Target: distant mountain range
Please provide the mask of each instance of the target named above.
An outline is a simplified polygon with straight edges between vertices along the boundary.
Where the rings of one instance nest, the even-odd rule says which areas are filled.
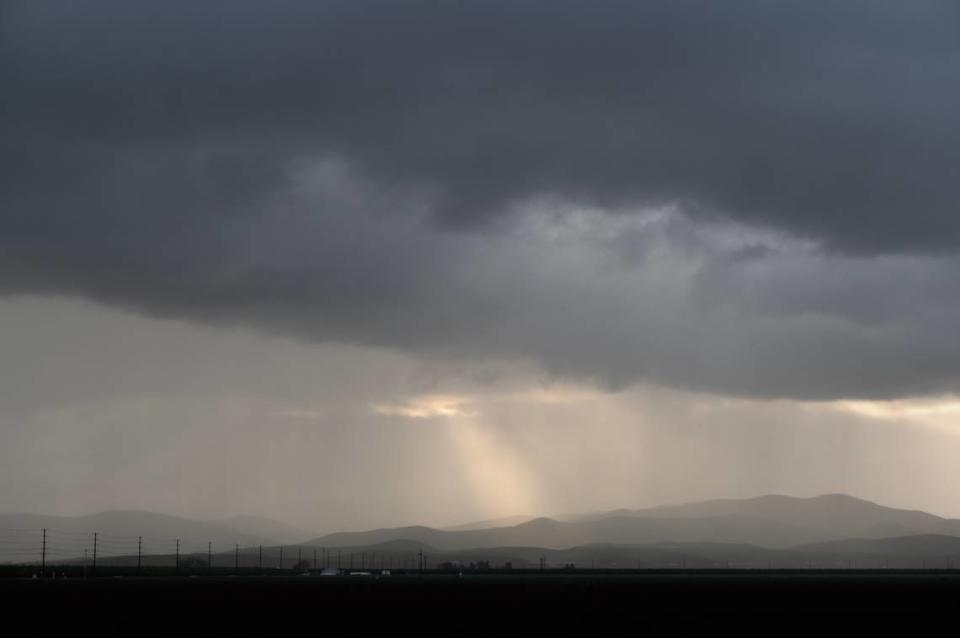
[[[746,544],[769,548],[780,548],[852,538],[878,538],[924,534],[960,536],[960,520],[947,519],[919,511],[894,509],[849,496],[836,494],[802,498],[775,495],[739,500],[717,500],[636,510],[621,510],[572,516],[563,521],[547,518],[538,518],[514,525],[461,529],[453,528],[442,530],[426,527],[406,527],[330,534],[313,540],[308,543],[330,547],[370,545],[400,539],[417,541],[441,550],[458,550],[482,547],[529,546],[558,549],[590,544],[711,543]]]
[[[698,518],[654,518],[619,516],[579,522],[564,522],[546,518],[539,518],[517,525],[474,530],[450,531],[421,527],[412,527],[332,534],[312,540],[309,544],[330,547],[369,545],[395,540],[413,540],[441,550],[455,550],[509,546],[531,546],[560,549],[587,544],[624,544],[678,542],[745,543],[771,547],[781,547],[836,538],[797,526],[757,517],[727,515]]]
[[[434,561],[461,564],[482,561],[519,566],[538,565],[542,558],[549,564],[606,567],[833,567],[960,567],[960,520],[948,519],[920,511],[891,508],[846,495],[832,494],[808,498],[771,495],[748,499],[724,499],[642,509],[626,509],[562,516],[563,520],[536,518],[518,523],[506,519],[443,529],[416,526],[330,534],[307,542],[311,545],[336,549],[340,556],[392,555],[388,544],[404,541],[432,555]]]
[[[98,530],[112,546],[114,558],[123,562],[123,548],[139,535],[152,538],[179,538],[213,545],[215,553],[239,545],[248,547],[262,544],[267,555],[280,557],[279,545],[289,546],[286,556],[314,556],[315,550],[330,563],[334,555],[342,566],[380,560],[380,564],[411,565],[411,556],[421,551],[430,556],[431,564],[508,563],[518,567],[538,564],[542,558],[549,564],[606,567],[843,567],[848,566],[907,567],[960,565],[960,522],[919,511],[896,509],[840,494],[803,498],[773,495],[747,499],[725,499],[641,509],[624,509],[551,518],[512,517],[440,529],[416,526],[333,533],[311,539],[309,534],[282,523],[261,517],[240,516],[212,521],[201,521],[147,512],[115,511],[74,518],[30,515],[0,515],[0,561],[15,562],[36,551],[35,532],[24,545],[15,529],[37,530],[43,527],[55,530],[62,545],[76,534]]]
[[[843,494],[831,494],[808,498],[801,498],[773,495],[741,500],[725,499],[678,505],[670,505],[638,510],[620,510],[580,517],[574,520],[586,521],[621,516],[656,518],[701,518],[715,516],[742,516],[757,517],[803,528],[834,538],[849,536],[876,538],[920,533],[960,535],[960,520],[947,519],[920,511],[890,508]]]

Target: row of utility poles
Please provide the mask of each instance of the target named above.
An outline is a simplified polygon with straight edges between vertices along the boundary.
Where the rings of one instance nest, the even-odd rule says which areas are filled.
[[[41,573],[45,573],[48,548],[48,528],[42,528]],[[98,532],[93,532],[92,555],[91,569],[96,570],[98,554]],[[138,535],[136,564],[138,572],[142,570],[143,548],[143,537]],[[417,569],[422,572],[427,569],[427,557],[421,549],[417,553]],[[330,567],[332,562],[330,551],[325,548],[320,548],[323,568]],[[379,569],[393,569],[393,554],[387,555],[387,563],[381,553]],[[180,570],[181,540],[175,539],[175,569]],[[234,544],[234,567],[238,572],[240,568],[240,544]],[[207,569],[213,568],[212,542],[207,542]],[[263,571],[263,545],[258,545],[258,569]],[[343,569],[343,552],[337,549],[336,565],[338,570]],[[302,566],[303,562],[302,547],[297,547],[297,561],[295,566]],[[312,567],[317,570],[318,564],[317,547],[313,547]],[[360,552],[360,568],[365,570],[367,553]],[[354,566],[354,552],[349,552],[348,557],[348,569],[352,570]],[[279,547],[279,568],[283,569],[284,546]],[[539,557],[539,571],[546,570],[546,557]],[[371,557],[371,567],[377,570],[377,556],[374,552]],[[88,563],[88,550],[84,547],[84,570]],[[853,569],[856,565],[855,561],[849,559],[848,568]],[[682,560],[680,568],[686,568],[686,561]],[[767,564],[767,569],[773,569],[772,561]],[[808,569],[813,569],[812,561],[808,561]],[[923,559],[923,568],[927,567],[927,561]],[[727,567],[731,568],[728,561]]]
[[[48,528],[42,528],[41,571],[45,573],[48,544]],[[93,532],[92,553],[92,560],[89,564],[94,571],[97,567],[99,532]],[[136,562],[138,572],[142,570],[143,562],[143,537],[138,535]],[[327,568],[332,566],[332,556],[329,549],[319,548],[323,567]],[[175,548],[174,557],[175,569],[179,570],[181,563],[181,539],[175,539]],[[394,556],[390,553],[385,559],[381,554],[379,564],[379,569],[393,569]],[[417,554],[417,569],[423,572],[427,567],[427,557],[421,549]],[[234,552],[234,568],[240,570],[240,545],[235,543]],[[207,542],[207,568],[211,569],[213,565],[212,542]],[[338,549],[336,558],[337,570],[344,568],[343,552]],[[258,569],[263,570],[263,545],[258,545]],[[367,568],[367,552],[360,552],[360,569]],[[318,555],[317,548],[313,548],[312,565],[315,570],[318,566]],[[283,568],[284,545],[279,547],[279,568]],[[297,565],[301,565],[303,561],[302,547],[297,547]],[[354,555],[351,551],[348,555],[348,569],[354,569]],[[372,568],[377,569],[377,554],[371,553]],[[84,547],[84,565],[88,565],[88,550]]]

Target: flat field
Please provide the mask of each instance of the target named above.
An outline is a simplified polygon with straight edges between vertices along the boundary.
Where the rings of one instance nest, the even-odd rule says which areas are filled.
[[[960,623],[960,572],[937,572],[735,573],[549,573],[458,575],[430,573],[421,575],[283,576],[112,577],[51,579],[9,578],[0,580],[0,597],[4,626],[21,628],[19,635],[93,629],[95,635],[178,635],[206,629],[216,635],[273,635],[281,631],[367,635],[414,631],[427,634],[512,635],[516,633],[576,635],[633,635],[679,631],[768,634],[800,629],[811,631],[881,629],[913,631]]]

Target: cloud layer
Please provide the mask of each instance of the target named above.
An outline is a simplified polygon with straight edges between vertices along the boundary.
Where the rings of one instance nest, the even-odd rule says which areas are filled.
[[[953,329],[960,317],[959,217],[960,115],[960,11],[953,2],[630,2],[253,2],[90,2],[7,2],[0,10],[0,215],[0,291],[80,295],[161,316],[253,328],[310,340],[384,346],[439,359],[532,359],[556,374],[595,378],[616,388],[643,379],[662,384],[737,394],[802,398],[885,397],[958,390],[960,358]]]
[[[208,519],[251,511],[320,532],[414,524],[446,525],[515,514],[548,515],[772,493],[800,495],[844,492],[891,505],[956,516],[960,513],[954,487],[960,479],[959,402],[843,403],[742,400],[638,385],[613,394],[571,384],[542,384],[535,370],[506,366],[491,378],[468,374],[475,366],[446,367],[378,349],[295,343],[177,322],[156,320],[70,299],[0,299],[0,501],[7,512],[29,511],[75,515],[111,509],[146,509]]]

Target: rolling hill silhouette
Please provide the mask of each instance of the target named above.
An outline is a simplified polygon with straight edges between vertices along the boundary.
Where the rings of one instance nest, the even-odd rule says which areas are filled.
[[[740,500],[730,499],[713,500],[679,505],[669,505],[637,510],[616,510],[612,512],[588,515],[575,519],[582,521],[602,519],[612,515],[657,518],[674,518],[681,517],[700,518],[712,516],[751,516],[801,526],[833,538],[852,537],[877,538],[913,534],[937,534],[960,535],[960,521],[947,519],[920,511],[891,508],[843,494],[830,494],[806,498],[772,495]]]
[[[677,543],[683,542],[741,544],[778,549],[849,538],[871,538],[931,534],[960,536],[960,522],[919,511],[890,508],[846,495],[834,494],[806,498],[772,495],[740,500],[727,499],[633,510],[624,509],[575,516],[565,521],[539,517],[519,524],[475,529],[440,529],[418,526],[330,534],[313,540],[308,543],[331,547],[368,545],[399,539],[413,540],[446,551],[483,547],[528,546],[557,549],[597,543],[622,544]]]
[[[409,565],[411,555],[423,551],[435,563],[467,564],[488,561],[529,567],[544,559],[553,565],[577,564],[605,567],[762,567],[776,565],[790,567],[867,565],[911,567],[960,564],[960,522],[920,511],[891,508],[846,495],[834,494],[805,498],[771,495],[747,499],[724,499],[640,509],[625,509],[564,516],[565,520],[540,517],[509,525],[520,516],[441,529],[413,526],[333,533],[307,540],[309,535],[282,523],[256,517],[233,517],[216,521],[200,521],[148,512],[112,511],[80,517],[57,517],[34,515],[0,515],[0,528],[38,529],[46,527],[71,535],[97,531],[110,537],[179,538],[213,544],[215,556],[224,556],[220,564],[229,564],[226,548],[261,545],[270,556],[281,554],[280,545],[296,548],[323,548],[343,556],[368,560],[372,557]],[[6,560],[16,559],[19,549],[13,548]]]

